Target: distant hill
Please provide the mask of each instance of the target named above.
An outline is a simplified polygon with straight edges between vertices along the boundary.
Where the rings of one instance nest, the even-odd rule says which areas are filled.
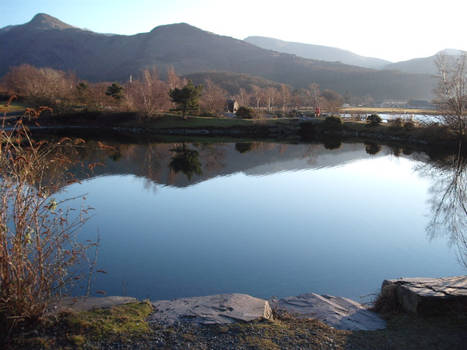
[[[334,62],[340,62],[345,64],[376,69],[380,69],[391,62],[376,58],[361,56],[349,51],[333,47],[318,45],[284,41],[272,38],[257,36],[251,36],[244,39],[245,41],[262,48],[295,55],[310,59]]]
[[[224,89],[231,95],[237,94],[241,88],[247,88],[253,85],[263,88],[272,87],[280,89],[281,85],[280,83],[265,79],[261,77],[241,73],[221,72],[204,72],[202,73],[194,73],[185,75],[186,78],[192,80],[196,84],[203,84],[206,79],[210,79],[217,85]]]
[[[441,53],[449,57],[454,58],[462,53],[462,51],[453,49],[445,49],[432,56],[421,58],[417,58],[405,61],[389,64],[384,67],[384,69],[389,70],[397,70],[402,72],[420,74],[425,74],[434,75],[438,73],[437,68],[435,62],[437,54]]]
[[[26,63],[40,67],[46,66],[67,71],[74,71],[80,78],[92,81],[127,81],[130,75],[136,75],[143,69],[156,65],[161,73],[165,72],[167,67],[173,66],[179,74],[189,74],[203,72],[231,72],[258,76],[268,80],[285,83],[297,88],[306,87],[313,82],[317,83],[324,89],[331,89],[343,94],[347,92],[356,96],[370,95],[376,99],[392,98],[426,99],[431,97],[434,84],[433,78],[426,75],[417,75],[388,71],[380,71],[337,63],[313,60],[260,48],[244,41],[214,34],[183,23],[160,26],[147,33],[142,33],[130,36],[101,34],[73,27],[45,14],[38,14],[28,23],[0,31],[0,76],[4,75],[10,67]]]

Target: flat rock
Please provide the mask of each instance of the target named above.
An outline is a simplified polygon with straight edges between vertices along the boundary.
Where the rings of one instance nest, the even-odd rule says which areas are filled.
[[[184,298],[172,300],[153,301],[154,311],[150,317],[149,321],[156,322],[168,325],[181,322],[186,322],[200,324],[226,324],[236,322],[249,322],[254,320],[267,319],[272,319],[272,311],[269,305],[268,301],[250,296],[245,294],[224,294],[198,297]]]
[[[341,330],[371,330],[384,329],[387,323],[375,313],[370,311],[361,304],[352,300],[346,298],[324,295],[320,295],[313,293],[308,293],[302,295],[270,300],[271,306],[279,311],[285,311],[290,314],[300,318],[311,318],[319,320],[328,325]]]
[[[125,304],[139,302],[136,298],[129,297],[115,296],[109,296],[105,297],[68,297],[63,299],[56,303],[52,303],[51,307],[49,308],[49,312],[53,313],[63,311],[72,311],[77,312],[88,311],[93,309],[104,308],[109,308],[111,307]]]
[[[467,309],[467,276],[453,276],[455,277],[433,278],[405,278],[386,280],[382,283],[381,295],[390,300],[401,307],[404,311],[412,313],[442,313],[447,311]]]

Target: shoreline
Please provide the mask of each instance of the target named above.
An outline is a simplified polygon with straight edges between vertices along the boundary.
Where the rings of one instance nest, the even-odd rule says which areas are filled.
[[[350,121],[343,119],[342,125],[338,126],[327,125],[324,119],[317,119],[305,120],[297,118],[291,119],[284,118],[260,120],[204,117],[191,117],[184,119],[174,116],[164,116],[156,118],[143,119],[135,113],[81,113],[70,115],[54,115],[41,117],[37,120],[28,121],[23,119],[33,133],[42,134],[52,133],[60,136],[67,133],[77,133],[84,136],[91,135],[103,135],[108,134],[140,136],[150,139],[162,137],[202,137],[207,138],[225,137],[235,139],[250,139],[258,141],[315,142],[330,143],[337,149],[340,142],[350,142],[377,143],[411,148],[428,153],[453,153],[458,151],[459,139],[445,128],[438,126],[417,126],[409,128],[402,127],[398,128],[383,124],[371,127],[364,122]],[[10,127],[14,124],[14,119],[9,119]],[[465,136],[463,142],[467,141]]]
[[[463,308],[467,307],[465,288],[467,276],[440,278],[410,278],[384,281],[381,288],[381,296],[398,300],[398,305],[391,305],[386,298],[384,304],[392,309],[370,311],[365,307],[349,299],[309,293],[295,297],[264,300],[244,294],[226,294],[158,301],[141,301],[128,297],[110,297],[70,298],[62,301],[61,307],[56,307],[47,322],[31,331],[23,330],[14,338],[13,348],[26,349],[156,349],[297,349],[369,350],[388,348],[400,350],[417,349],[423,344],[423,349],[461,349],[466,339],[467,318]],[[403,304],[405,295],[416,286],[428,287],[417,291],[418,298],[411,297],[407,299],[411,306],[418,304],[419,310],[406,309]],[[433,304],[433,289],[446,292],[450,297],[437,296],[437,304]],[[438,305],[435,313],[427,313],[421,307],[432,307]],[[453,312],[452,305],[459,308]]]

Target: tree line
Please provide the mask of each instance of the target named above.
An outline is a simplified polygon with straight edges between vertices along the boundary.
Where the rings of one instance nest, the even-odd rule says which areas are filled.
[[[120,111],[137,112],[147,116],[153,116],[176,109],[181,111],[183,115],[189,113],[201,115],[216,116],[226,111],[227,100],[237,101],[240,106],[250,108],[255,111],[254,116],[260,116],[266,114],[287,114],[300,107],[320,108],[333,113],[344,103],[345,98],[336,92],[328,89],[321,91],[318,85],[313,83],[306,89],[292,89],[289,85],[282,84],[277,87],[260,87],[252,84],[241,88],[235,94],[231,94],[208,78],[200,85],[194,85],[189,80],[177,75],[173,67],[167,70],[165,79],[161,79],[156,67],[143,70],[137,78],[130,77],[126,83],[110,82],[90,82],[79,79],[75,74],[50,68],[39,68],[26,64],[11,68],[1,81],[6,93],[16,95],[23,99],[26,104],[32,107],[47,106],[53,108],[56,113],[61,113],[80,110],[87,111]],[[187,104],[181,103],[181,94],[197,90],[194,97]]]

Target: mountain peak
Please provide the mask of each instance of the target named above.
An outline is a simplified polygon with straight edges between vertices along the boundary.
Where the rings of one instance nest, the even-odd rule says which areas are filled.
[[[164,31],[181,32],[185,32],[200,31],[202,30],[189,24],[184,22],[179,22],[181,23],[176,23],[164,25],[161,25],[154,28],[151,32],[160,31]]]
[[[447,48],[445,49],[440,51],[436,54],[440,54],[454,56],[459,56],[464,52],[461,50],[449,48]]]
[[[44,13],[40,13],[35,15],[31,21],[27,23],[27,26],[31,28],[43,30],[56,29],[60,30],[74,28],[74,27],[63,22],[56,18]]]

